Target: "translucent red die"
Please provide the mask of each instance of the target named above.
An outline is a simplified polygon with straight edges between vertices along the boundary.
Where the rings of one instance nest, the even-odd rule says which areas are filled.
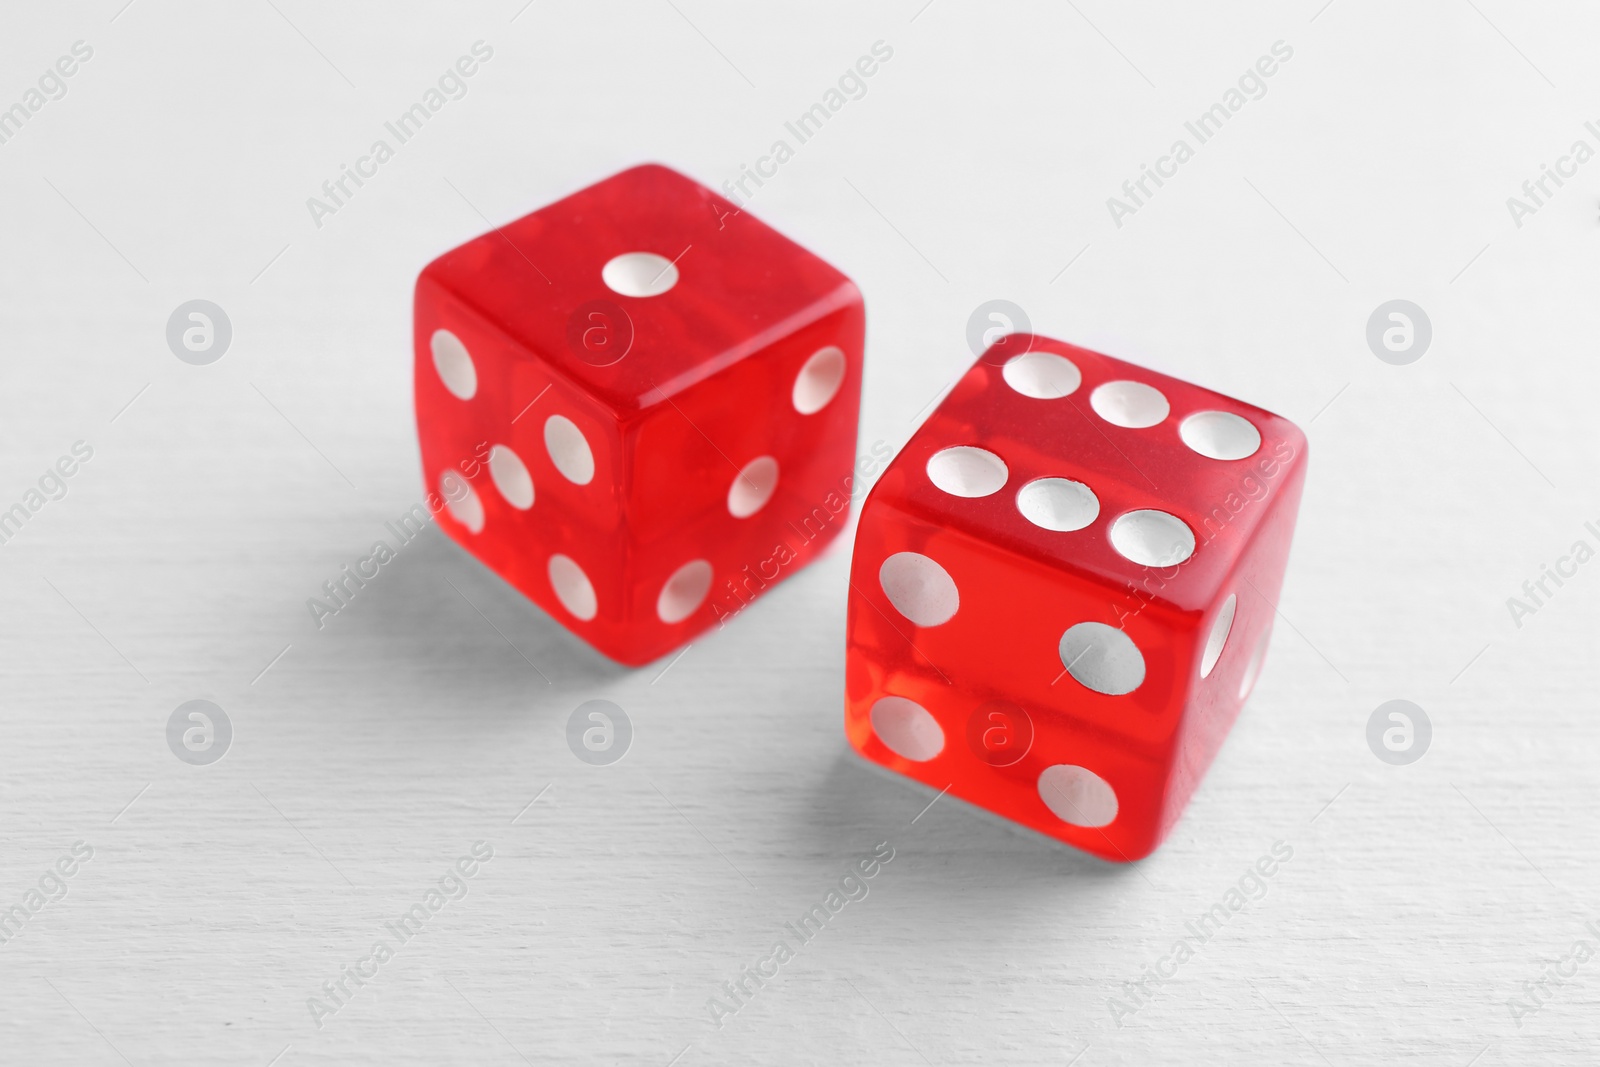
[[[1305,437],[1292,423],[1257,407],[1095,352],[1039,336],[1010,334],[979,358],[895,458],[864,503],[854,551],[847,631],[846,732],[865,758],[1113,862],[1149,855],[1173,826],[1235,720],[1263,665],[1308,461]]]
[[[732,615],[773,583],[797,570],[837,533],[845,518],[822,502],[849,498],[858,416],[864,322],[861,294],[844,274],[711,191],[665,167],[646,164],[620,173],[441,255],[421,272],[415,291],[415,399],[424,477],[447,505],[439,521],[449,536],[594,648],[627,665],[646,663]]]

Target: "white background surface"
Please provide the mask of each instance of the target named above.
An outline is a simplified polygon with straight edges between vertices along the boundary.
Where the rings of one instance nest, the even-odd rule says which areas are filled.
[[[1504,602],[1600,518],[1594,477],[1596,161],[1517,229],[1504,202],[1600,118],[1595,11],[1489,0],[1199,5],[812,3],[785,10],[722,2],[456,4],[402,15],[394,4],[104,2],[13,9],[0,37],[0,105],[10,105],[77,39],[95,55],[0,153],[0,507],[9,507],[80,438],[95,456],[0,552],[0,908],[19,901],[76,839],[96,850],[68,887],[0,949],[2,1058],[31,1064],[676,1063],[1582,1063],[1597,1060],[1595,960],[1516,1026],[1508,1006],[1597,921],[1595,648],[1600,564],[1589,564],[1518,630]],[[872,769],[850,755],[840,729],[848,540],[675,663],[628,672],[602,661],[432,530],[319,633],[304,603],[421,494],[410,394],[410,284],[434,254],[629,164],[656,158],[715,186],[758,156],[880,38],[895,56],[757,196],[750,209],[855,277],[870,311],[861,443],[904,441],[921,410],[967,365],[966,318],[985,299],[1016,300],[1038,328],[1278,410],[1309,431],[1312,468],[1266,675],[1167,845],[1134,869],[1085,858]],[[315,228],[304,203],[480,38],[495,57],[336,217]],[[319,1030],[306,1004],[480,838],[496,851],[469,887]],[[896,857],[797,959],[718,1030],[706,1002],[882,840]],[[1104,203],[1281,38],[1295,56],[1137,215],[1114,227]],[[1256,900],[1120,1028],[1107,1004],[1279,839],[1295,852]],[[583,766],[565,745],[566,716],[594,696],[626,707],[638,735],[611,768]],[[221,762],[192,768],[166,748],[168,714],[197,696],[224,706],[237,734]],[[219,363],[189,367],[165,347],[168,313],[196,296],[226,308],[235,338]],[[1366,748],[1368,714],[1395,696],[1425,707],[1435,738],[1420,763],[1391,768]],[[1396,296],[1427,309],[1435,340],[1411,367],[1381,364],[1363,340],[1368,314]]]

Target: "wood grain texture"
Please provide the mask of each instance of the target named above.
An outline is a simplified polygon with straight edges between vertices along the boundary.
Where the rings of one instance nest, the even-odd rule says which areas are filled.
[[[1585,564],[1517,627],[1505,602],[1597,525],[1592,183],[1587,169],[1516,227],[1504,202],[1579,137],[1597,15],[1575,5],[1394,10],[1353,1],[1141,12],[1107,5],[820,5],[479,3],[397,13],[392,7],[112,3],[12,12],[0,41],[0,104],[10,104],[77,39],[95,53],[0,151],[0,510],[81,439],[94,455],[0,550],[0,911],[23,902],[78,840],[94,853],[0,950],[0,1060],[31,1064],[886,1064],[1596,1063],[1599,962],[1570,955],[1577,940],[1600,946],[1595,831],[1597,564]],[[1026,307],[1034,327],[1265,405],[1308,429],[1312,466],[1280,618],[1261,684],[1171,840],[1136,868],[1107,866],[860,762],[841,736],[847,540],[679,659],[632,672],[605,663],[431,529],[320,630],[304,603],[421,495],[410,400],[409,286],[430,256],[625,165],[655,157],[716,186],[753,162],[878,39],[895,54],[748,206],[852,275],[870,308],[861,444],[899,444],[965,364],[968,313],[998,295]],[[495,49],[469,86],[318,228],[304,205],[479,38]],[[1118,228],[1104,205],[1278,39],[1295,51],[1255,99]],[[894,854],[853,901],[718,1026],[708,1006],[877,845]],[[1409,368],[1379,363],[1363,340],[1372,308],[1401,296],[1432,317],[1433,348]],[[200,768],[175,759],[163,732],[174,707],[199,697],[224,707],[236,734],[223,760]],[[594,697],[626,708],[637,733],[619,764],[588,767],[566,747],[567,716]],[[235,337],[213,366],[179,363],[162,336],[171,310],[197,296],[226,308]],[[1435,735],[1421,762],[1392,768],[1366,748],[1367,716],[1396,696],[1425,707]],[[1203,944],[1187,930],[1280,841],[1293,855]],[[388,931],[481,840],[494,854],[408,941]],[[306,1002],[384,939],[393,951],[335,1013],[316,1021]],[[1146,978],[1186,935],[1194,950],[1167,979]]]

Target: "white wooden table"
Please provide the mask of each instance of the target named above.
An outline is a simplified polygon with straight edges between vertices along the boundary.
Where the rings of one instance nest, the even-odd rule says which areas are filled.
[[[1398,10],[1357,0],[1200,8],[830,2],[759,11],[719,0],[584,5],[503,0],[402,13],[385,4],[98,2],[10,12],[0,39],[0,107],[21,101],[79,40],[91,51],[0,146],[0,506],[29,512],[0,548],[0,910],[17,906],[0,949],[0,1059],[24,1064],[1005,1063],[1593,1063],[1599,1059],[1596,668],[1600,564],[1584,564],[1520,621],[1506,603],[1600,524],[1594,427],[1597,162],[1561,162],[1577,139],[1599,149],[1593,10],[1486,2]],[[986,299],[1015,300],[1036,327],[1281,411],[1309,431],[1313,461],[1267,671],[1223,752],[1166,846],[1135,868],[1101,864],[861,763],[841,736],[847,542],[675,661],[632,672],[605,663],[431,529],[319,631],[304,604],[421,494],[410,394],[410,284],[431,255],[628,164],[658,158],[716,186],[756,160],[878,40],[894,55],[759,191],[750,209],[849,272],[866,292],[870,323],[861,444],[903,442],[923,408],[968,363],[967,315]],[[493,56],[331,216],[306,206],[479,39]],[[893,856],[825,928],[736,1004],[724,990],[879,844]],[[590,698],[626,708],[636,735],[620,763],[582,764],[566,746],[567,716]],[[1391,767],[1367,748],[1368,716],[1395,697],[1424,707],[1434,734],[1421,761]],[[1434,333],[1423,359],[1393,367],[1367,348],[1368,315],[1396,297],[1422,306]],[[192,298],[224,308],[233,338],[217,362],[191,366],[167,348],[167,317]],[[233,731],[223,759],[192,766],[167,746],[168,717],[191,699],[222,707]],[[1173,943],[1277,844],[1292,854],[1215,936],[1176,966]],[[1203,145],[1185,130],[1281,40],[1294,54]],[[1106,203],[1181,138],[1195,151],[1116,222]],[[1572,174],[1518,220],[1506,204],[1545,164]],[[81,440],[60,499],[27,494]]]

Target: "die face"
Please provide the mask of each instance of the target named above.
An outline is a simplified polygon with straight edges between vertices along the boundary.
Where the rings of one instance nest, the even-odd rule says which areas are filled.
[[[1180,729],[1187,665],[1195,657],[1196,631],[1185,615],[1159,605],[1128,620],[1126,630],[1142,656],[1143,678],[1132,694],[1099,693],[1081,684],[1065,670],[1059,646],[1068,629],[1082,621],[1106,619],[1107,592],[1069,573],[902,510],[893,503],[890,469],[865,503],[857,532],[847,625],[846,728],[851,742],[865,757],[1029,827],[1113,861],[1139,858],[1154,847],[1165,804],[1166,767]],[[1085,767],[1107,784],[1097,804],[1112,803],[1117,816],[1105,826],[1086,804],[1081,826],[1066,822],[1043,802],[1038,782],[1050,767]],[[910,759],[894,726],[881,721],[883,699],[910,699],[933,725],[922,729],[939,738],[936,756]],[[946,580],[921,561],[936,563],[955,591],[955,611],[941,623],[951,601],[936,595]]]
[[[1305,438],[1282,418],[1181,381],[1047,338],[1012,336],[978,360],[893,462],[864,504],[853,566],[848,634],[846,732],[862,755],[1114,862],[1146,856],[1169,830],[1218,749],[1258,674],[1284,569],[1304,475]],[[1114,532],[1124,516],[1158,512],[1181,524],[1179,536],[1166,519]],[[1101,387],[1119,381],[1141,386],[1097,394]]]
[[[1157,840],[1162,839],[1176,822],[1228,734],[1260,676],[1272,631],[1305,478],[1304,459],[1278,487],[1263,519],[1224,582],[1224,594],[1212,604],[1199,624],[1202,671],[1209,661],[1211,670],[1193,678],[1172,760],[1165,807]],[[1214,659],[1206,653],[1215,647]]]
[[[648,164],[628,169],[452,250],[431,263],[423,273],[504,333],[514,346],[622,417],[644,410],[713,375],[826,314],[860,302],[859,292],[843,273],[696,182],[661,165]],[[667,262],[637,268],[632,284],[661,291],[651,296],[629,296],[608,286],[607,277],[629,279],[626,269],[607,274],[611,261],[640,252]],[[615,330],[615,344],[630,336],[625,357],[581,339],[596,328],[595,341]],[[622,309],[624,320],[602,307],[591,317],[598,304]]]
[[[1064,664],[1081,650],[1063,656],[1062,643],[1070,627],[1086,622],[1116,630],[1118,620],[1108,609],[1108,590],[1049,563],[1016,554],[957,529],[899,509],[888,492],[879,498],[877,486],[863,508],[853,563],[850,632],[852,648],[873,649],[870,657],[958,692],[974,706],[996,699],[1009,699],[1081,732],[1102,734],[1127,748],[1159,756],[1175,735],[1199,640],[1195,616],[1158,603],[1121,621],[1138,655],[1106,664],[1098,675],[1086,671],[1094,651],[1075,665],[1104,692],[1079,682]]]
[[[662,167],[635,168],[440,257],[418,277],[415,310],[415,392],[424,474],[445,532],[573,632],[613,659],[633,666],[653,660],[733,615],[775,582],[795,572],[837,533],[848,510],[861,377],[864,314],[859,294],[843,275],[747,215],[715,214],[712,194]],[[611,259],[663,239],[705,238],[677,260],[675,285],[654,295],[631,297],[610,290],[603,276]],[[627,342],[600,360],[570,328],[574,309],[587,316],[598,292],[605,292],[604,343]],[[823,510],[824,522],[803,523],[843,485],[843,512]],[[565,254],[594,269],[586,280]]]
[[[611,581],[592,560],[616,560],[618,576],[627,552],[620,491],[621,435],[608,414],[566,383],[553,380],[536,361],[527,360],[497,329],[424,278],[417,289],[414,385],[423,476],[442,531],[564,625],[587,627],[586,638],[599,649],[621,652],[630,647],[621,582]],[[581,486],[568,476],[577,471],[569,448],[561,453],[565,474],[546,442],[546,426],[561,419],[575,427],[592,459],[593,475]],[[453,351],[457,344],[471,359],[473,388],[467,397],[451,389],[433,351]],[[557,554],[574,561],[575,567],[550,564]],[[453,339],[434,340],[441,330]]]
[[[849,514],[859,401],[864,315],[859,301],[823,318],[673,398],[639,421],[625,444],[627,525],[630,537],[634,617],[670,622],[678,614],[683,588],[697,590],[686,567],[711,576],[695,630],[727,621],[778,581],[802,568],[841,531]],[[827,371],[818,383],[814,369],[821,363]]]
[[[1065,629],[1089,610],[1095,594],[1066,573],[997,551],[993,545],[902,512],[875,491],[862,508],[851,576],[845,710],[845,734],[864,757],[1109,860],[1140,856],[1155,844],[1141,836],[1158,822],[1163,755],[1170,748],[1175,717],[1083,688],[1063,670],[1057,644]],[[1088,767],[1112,785],[1119,810],[1113,824],[1088,827],[1066,824],[1041,801],[1036,784],[1046,769],[1060,765]],[[1130,626],[1154,667],[1139,688],[1142,697],[1174,689],[1173,671],[1160,668],[1165,631],[1149,615]],[[917,576],[920,560],[934,560],[957,592],[954,615],[938,623],[950,604],[935,595],[944,580],[935,573]],[[906,747],[907,728],[884,716],[896,711],[922,719],[923,748]],[[1174,657],[1184,649],[1181,632],[1173,637]]]
[[[1275,488],[1290,481],[1305,452],[1304,436],[1289,420],[1206,389],[1090,350],[1039,336],[1011,335],[979,358],[908,443],[891,470],[905,469],[905,506],[1024,555],[1050,560],[1100,586],[1138,586],[1152,572],[1176,571],[1160,588],[1160,599],[1186,611],[1204,610],[1216,597],[1227,572],[1268,515]],[[1184,442],[1181,427],[1191,417],[1213,413],[1243,420],[1260,438],[1250,454],[1235,460],[1216,460],[1196,452]],[[966,491],[990,490],[982,496],[954,497],[929,478],[929,461],[980,481]],[[1142,556],[1131,560],[1113,542],[1113,520],[1133,514],[1120,533]],[[983,457],[934,458],[950,448],[978,448],[994,457],[1000,467],[991,470]],[[1057,526],[1087,523],[1075,530],[1050,529],[1029,519],[1027,511],[1058,516]],[[1028,486],[1045,479],[1066,480],[1088,488],[1092,501],[1071,486]],[[1032,397],[1007,381],[1007,363],[1012,377],[1032,392],[1073,391],[1060,396]],[[1137,513],[1152,511],[1173,517],[1183,527],[1155,518],[1140,524]],[[1157,421],[1148,425],[1117,425],[1099,412],[1100,407],[1126,422]],[[1211,551],[1192,551],[1203,542]]]

